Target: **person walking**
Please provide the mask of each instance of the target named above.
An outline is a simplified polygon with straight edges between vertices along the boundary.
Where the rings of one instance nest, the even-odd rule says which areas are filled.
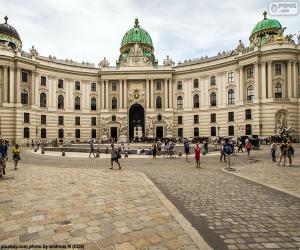
[[[152,146],[152,152],[153,158],[156,158],[156,154],[157,148],[156,150],[156,145],[155,142]]]
[[[294,157],[294,148],[290,140],[288,140],[287,143],[287,155],[289,162],[288,166],[291,166],[292,164],[292,157]]]
[[[0,165],[1,163],[0,170],[0,177],[1,177],[7,173],[5,171],[6,167],[7,153],[7,148],[5,144],[3,139],[0,139]]]
[[[226,160],[226,156],[224,152],[224,147],[226,144],[224,140],[222,138],[221,145],[221,149],[220,154],[221,152],[220,161],[221,162],[222,162],[222,158],[224,158],[224,162],[228,162]]]
[[[31,144],[31,149],[34,149],[34,141],[32,139]]]
[[[281,152],[279,161],[278,165],[279,167],[283,158],[283,166],[285,166],[286,162],[287,152],[288,154],[288,149],[287,140],[285,139],[284,138],[283,142],[280,147]]]
[[[185,139],[184,144],[184,151],[186,155],[186,162],[189,162],[188,155],[189,157],[190,151],[190,145],[188,139]]]
[[[95,158],[94,148],[93,141],[92,139],[90,142],[90,151],[89,158],[91,158],[91,154],[93,154],[94,158]]]
[[[120,153],[118,149],[114,147],[114,145],[112,142],[111,147],[111,165],[110,169],[113,169],[113,163],[114,161],[118,164],[119,168],[120,171],[121,167],[121,166],[118,160],[120,159],[118,158],[122,158],[121,157]]]
[[[253,146],[250,141],[249,139],[248,141],[245,145],[245,147],[247,151],[248,157],[250,157],[250,151],[252,150]]]
[[[271,145],[271,151],[272,161],[275,162],[276,162],[276,153],[277,147],[275,142],[272,142]]]
[[[20,148],[18,144],[15,144],[15,145],[12,150],[13,158],[15,169],[16,171],[17,169],[18,163],[20,159]]]
[[[238,153],[241,152],[243,153],[243,145],[241,141],[242,140],[238,140],[237,145],[238,143]]]
[[[194,150],[195,154],[196,166],[198,168],[202,168],[200,167],[200,163],[201,147],[199,146],[199,142],[197,142]]]

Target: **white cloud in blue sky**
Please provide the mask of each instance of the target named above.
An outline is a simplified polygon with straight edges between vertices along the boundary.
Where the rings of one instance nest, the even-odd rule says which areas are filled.
[[[119,50],[122,37],[128,29],[132,28],[136,17],[140,19],[140,25],[150,33],[155,47],[155,54],[161,64],[167,53],[177,62],[202,56],[206,54],[210,56],[214,55],[221,51],[235,48],[240,38],[246,45],[253,26],[263,18],[262,13],[268,7],[269,1],[254,0],[250,1],[230,0],[226,1],[212,0],[208,1],[198,0],[163,0],[142,0],[30,0],[26,1],[18,0],[0,0],[0,17],[8,16],[10,24],[18,30],[23,43],[23,49],[28,51],[33,44],[41,54],[47,56],[51,54],[61,59],[70,58],[77,61],[88,61],[96,64],[105,56],[114,64],[119,55]],[[286,33],[296,34],[300,31],[299,13],[297,16],[273,17],[281,22],[282,26],[287,27]]]

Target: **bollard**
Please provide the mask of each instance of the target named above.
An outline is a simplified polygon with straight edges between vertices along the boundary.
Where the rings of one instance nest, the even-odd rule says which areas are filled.
[[[62,152],[62,156],[65,156],[65,151],[63,150]]]

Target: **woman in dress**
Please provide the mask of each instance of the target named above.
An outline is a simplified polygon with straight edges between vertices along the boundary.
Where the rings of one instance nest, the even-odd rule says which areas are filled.
[[[194,150],[195,152],[196,167],[198,168],[202,168],[200,166],[200,159],[201,149],[199,145],[199,142],[197,142]]]
[[[20,148],[18,144],[16,144],[13,148],[12,150],[13,158],[15,169],[16,171],[17,169],[18,162],[20,159]]]

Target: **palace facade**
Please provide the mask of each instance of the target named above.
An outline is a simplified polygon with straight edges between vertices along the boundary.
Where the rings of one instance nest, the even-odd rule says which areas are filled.
[[[117,138],[121,141],[126,141],[136,136],[161,137],[229,136],[256,135],[266,137],[274,135],[275,126],[279,124],[295,128],[295,137],[299,140],[300,128],[300,72],[299,68],[300,52],[299,36],[296,43],[291,35],[284,35],[284,29],[278,21],[267,17],[265,12],[263,19],[257,23],[251,33],[247,47],[240,41],[235,49],[210,57],[206,56],[176,64],[167,56],[161,66],[156,59],[152,40],[148,32],[141,28],[137,19],[133,27],[126,32],[121,42],[120,55],[115,66],[111,66],[105,57],[97,67],[93,64],[85,62],[79,63],[68,59],[62,60],[52,56],[47,57],[39,55],[33,46],[29,52],[22,51],[22,41],[16,29],[8,24],[7,16],[0,27],[0,133],[2,137],[14,142],[23,143],[28,139],[61,139],[84,141],[91,138]]]

